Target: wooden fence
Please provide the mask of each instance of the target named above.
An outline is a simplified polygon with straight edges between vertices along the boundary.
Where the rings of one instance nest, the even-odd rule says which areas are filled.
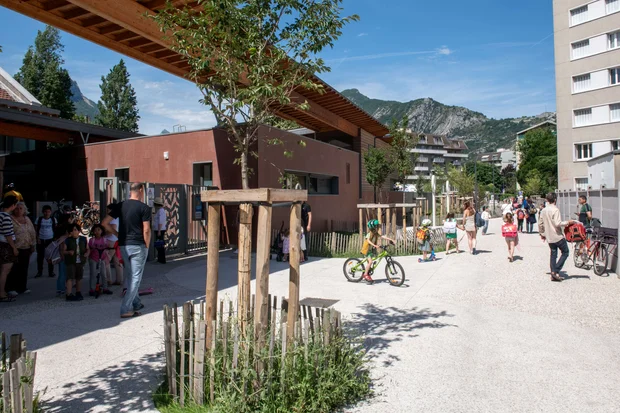
[[[288,302],[283,296],[278,304],[278,298],[269,296],[269,303],[267,337],[257,337],[259,329],[254,330],[254,319],[247,320],[248,329],[244,333],[238,319],[232,301],[219,301],[218,319],[212,322],[212,337],[207,337],[206,302],[187,302],[179,309],[176,303],[171,307],[164,305],[164,327],[166,374],[169,394],[182,406],[188,401],[202,405],[205,401],[213,403],[218,386],[234,386],[243,392],[260,390],[262,386],[271,385],[275,376],[283,378],[287,359],[295,364],[295,357],[304,356],[307,360],[309,347],[319,340],[327,346],[334,337],[342,335],[341,314],[332,309],[315,308],[301,304],[298,321],[294,325],[294,340],[288,343],[287,332]],[[257,350],[257,340],[266,340],[266,346],[261,354]],[[250,314],[254,314],[255,296],[252,295]]]
[[[363,239],[361,239],[358,233],[340,233],[336,232],[322,233],[311,232],[307,234],[305,239],[306,247],[310,256],[321,257],[354,257],[360,255]],[[395,255],[413,255],[421,253],[416,238],[416,231],[413,227],[408,227],[404,236],[401,228],[398,229],[396,235]],[[435,228],[431,230],[431,242],[434,247],[440,249],[444,247],[446,242],[445,235],[442,228]],[[278,236],[279,230],[272,230],[272,240]]]
[[[0,411],[3,413],[33,413],[35,406],[34,381],[36,362],[36,352],[32,352],[26,351],[26,345],[21,334],[15,334],[10,336],[10,344],[8,347],[5,333],[1,331],[1,362],[0,369],[2,380],[0,384]]]

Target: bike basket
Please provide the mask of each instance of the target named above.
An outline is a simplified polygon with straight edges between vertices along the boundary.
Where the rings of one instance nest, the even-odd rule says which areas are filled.
[[[617,245],[618,241],[618,229],[612,228],[600,227],[596,227],[598,228],[593,228],[592,235],[592,239],[599,242],[610,245]]]

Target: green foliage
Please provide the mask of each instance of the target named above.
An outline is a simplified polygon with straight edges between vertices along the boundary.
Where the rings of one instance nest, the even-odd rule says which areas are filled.
[[[271,126],[284,130],[288,130],[295,129],[300,127],[296,122],[284,119],[274,115],[267,118],[264,123]]]
[[[371,395],[371,381],[364,349],[357,343],[344,336],[333,334],[327,345],[318,333],[314,341],[309,342],[306,349],[304,345],[289,345],[283,358],[280,340],[275,340],[272,358],[266,348],[264,354],[255,354],[254,340],[245,341],[243,345],[248,350],[239,352],[239,361],[237,369],[223,368],[224,352],[222,342],[218,341],[215,351],[215,364],[217,373],[213,383],[216,401],[211,405],[209,398],[210,379],[208,374],[205,380],[206,397],[204,407],[192,405],[182,408],[172,402],[171,397],[166,394],[167,384],[162,385],[153,396],[158,409],[164,413],[199,412],[216,412],[220,413],[289,412],[320,413],[334,411],[339,408],[359,401]],[[259,374],[256,370],[257,360],[270,367],[265,373]],[[226,350],[228,363],[232,360],[234,346],[228,345]],[[281,332],[276,332],[274,337],[281,337]],[[208,357],[204,364],[209,365]],[[247,336],[252,337],[251,331]]]
[[[260,125],[265,123],[283,106],[293,106],[300,110],[308,110],[308,103],[294,97],[294,91],[300,88],[321,93],[324,87],[313,80],[312,75],[328,71],[328,67],[319,55],[324,48],[333,46],[347,23],[358,20],[357,16],[341,17],[341,0],[325,0],[318,2],[314,0],[204,0],[196,7],[175,7],[169,1],[166,8],[152,16],[172,42],[172,49],[184,56],[190,66],[188,77],[196,83],[203,96],[201,102],[209,107],[221,125],[226,127],[238,156],[236,163],[241,166],[242,188],[249,188],[248,156],[256,156],[251,149],[260,137]]]
[[[95,119],[95,123],[108,128],[116,129],[131,132],[137,132],[139,119],[136,95],[134,90],[129,81],[130,76],[123,60],[121,58],[120,62],[111,69],[107,76],[101,78],[101,82],[100,88],[102,93],[101,98],[97,104],[99,112]]]
[[[392,171],[396,173],[401,182],[405,182],[406,176],[413,174],[415,162],[414,158],[418,154],[412,154],[410,150],[415,147],[417,141],[408,130],[409,122],[407,116],[403,116],[402,120],[393,119],[390,128],[390,135],[392,139],[388,152],[388,156]]]
[[[363,154],[364,163],[366,167],[366,176],[367,182],[375,188],[375,190],[381,191],[382,188],[391,172],[391,166],[385,151],[381,149],[370,147],[367,152]]]
[[[513,193],[517,192],[516,186],[517,182],[516,171],[515,165],[509,164],[501,171],[502,177],[502,181],[503,187],[505,192]]]
[[[473,195],[475,186],[475,182],[474,177],[465,170],[461,170],[451,165],[449,165],[446,171],[446,177],[452,187],[457,191],[459,196],[469,196]]]
[[[526,183],[523,187],[524,194],[531,195],[541,195],[545,193],[546,184],[545,183],[541,173],[537,169],[533,169],[528,172]]]
[[[519,169],[517,173],[517,179],[520,185],[525,187],[530,177],[530,172],[534,170],[538,171],[542,182],[541,193],[552,192],[557,186],[557,139],[551,128],[530,130],[518,144],[521,155]]]
[[[22,66],[15,76],[16,80],[45,106],[59,110],[61,118],[72,119],[75,111],[71,98],[71,79],[66,69],[62,68],[64,61],[60,54],[65,50],[60,41],[60,35],[59,30],[47,25],[44,31],[38,31],[34,46],[30,46],[24,57]]]
[[[74,115],[72,120],[83,123],[90,123],[89,119],[86,115],[76,114],[78,113],[74,114]]]
[[[502,186],[503,179],[500,168],[488,163],[481,162],[477,162],[474,169],[474,162],[470,162],[465,165],[465,170],[468,174],[472,175],[476,178],[479,185],[486,186],[492,184],[497,188],[501,188]]]

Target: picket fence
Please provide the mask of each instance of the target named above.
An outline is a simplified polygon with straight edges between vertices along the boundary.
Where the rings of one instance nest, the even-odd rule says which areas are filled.
[[[169,394],[183,407],[187,401],[201,405],[208,401],[214,402],[216,386],[235,386],[246,391],[258,391],[262,386],[270,384],[276,369],[280,369],[279,376],[283,378],[286,357],[299,357],[300,352],[293,352],[293,347],[302,346],[307,361],[309,345],[319,340],[327,346],[335,337],[342,335],[341,315],[338,311],[301,305],[299,319],[294,326],[294,340],[287,343],[287,316],[288,302],[283,296],[278,304],[277,297],[269,295],[268,332],[266,354],[254,354],[256,339],[253,333],[251,316],[246,325],[250,326],[247,331],[241,331],[232,301],[220,300],[217,321],[212,321],[213,337],[206,337],[207,326],[205,302],[187,302],[179,309],[176,303],[171,306],[164,306],[164,327],[166,374]],[[251,314],[254,314],[255,295],[251,296]],[[251,383],[246,381],[252,375]],[[281,358],[276,361],[276,353]]]
[[[33,413],[35,403],[34,386],[34,381],[36,362],[36,352],[26,351],[26,343],[22,338],[22,334],[15,334],[10,336],[10,344],[8,347],[5,333],[1,331],[1,363],[0,368],[2,380],[0,384],[0,411],[3,413]]]
[[[363,240],[358,233],[340,233],[336,232],[320,233],[311,232],[305,235],[305,241],[308,254],[315,257],[353,257],[359,255]],[[393,254],[397,255],[413,255],[422,253],[415,237],[416,231],[413,227],[407,228],[404,237],[402,228],[398,229],[395,237],[396,243]],[[442,228],[433,228],[431,231],[431,242],[433,246],[441,248],[445,246],[446,238]],[[279,230],[272,230],[272,246],[279,233]],[[274,253],[278,246],[274,245]]]

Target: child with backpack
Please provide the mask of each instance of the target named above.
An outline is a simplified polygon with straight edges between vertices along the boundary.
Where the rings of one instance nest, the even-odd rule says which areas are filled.
[[[517,227],[514,223],[512,213],[507,213],[504,217],[504,223],[502,226],[502,234],[507,244],[509,256],[508,257],[509,262],[513,262],[514,258],[514,250],[518,243],[518,232]]]
[[[448,213],[444,222],[443,228],[446,238],[446,255],[450,254],[450,248],[451,244],[454,244],[457,254],[460,253],[458,244],[457,235],[457,222],[455,218],[454,213]]]
[[[416,236],[420,249],[423,253],[423,257],[417,260],[419,262],[435,261],[435,254],[431,244],[431,238],[430,227],[432,224],[430,219],[424,219],[421,224],[417,231]],[[430,257],[427,255],[430,251]]]
[[[525,218],[525,213],[523,209],[524,208],[519,208],[516,213],[518,225],[518,232],[523,233],[523,225]]]
[[[87,244],[90,251],[89,260],[90,277],[89,280],[89,295],[98,297],[99,293],[109,295],[114,294],[108,288],[108,284],[106,274],[106,264],[109,259],[109,257],[106,251],[108,247],[107,245],[107,241],[104,237],[105,231],[101,224],[95,224],[91,230],[91,237]],[[99,285],[101,285],[101,289],[99,290]]]
[[[52,217],[52,209],[50,205],[44,205],[42,209],[42,215],[35,222],[35,230],[37,238],[36,250],[37,252],[37,273],[34,278],[40,278],[43,274],[43,268],[45,252],[46,248],[53,242],[56,229],[58,223],[55,218]],[[48,273],[49,277],[54,277],[54,265],[49,263],[48,264]]]

